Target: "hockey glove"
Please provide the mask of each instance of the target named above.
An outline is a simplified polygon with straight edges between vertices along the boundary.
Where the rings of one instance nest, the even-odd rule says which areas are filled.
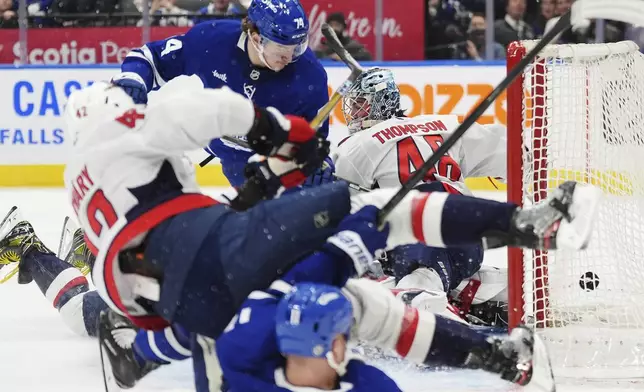
[[[372,205],[364,207],[355,213],[347,216],[340,223],[337,230],[337,233],[327,239],[327,243],[323,246],[323,250],[337,256],[352,262],[356,271],[358,276],[362,276],[376,266],[380,266],[376,261],[376,254],[385,249],[389,231],[388,223],[382,230],[378,230],[377,218],[379,209]]]
[[[286,189],[292,188],[300,185],[305,181],[306,177],[300,166],[291,161],[284,161],[275,157],[270,157],[261,161],[255,160],[253,156],[245,169],[245,175],[247,180],[244,184],[238,191],[238,195],[230,205],[237,210],[244,210],[262,200],[267,200],[273,198],[279,191],[282,187]]]
[[[278,110],[269,107],[265,109],[256,107],[256,115],[254,124],[247,135],[248,143],[256,153],[266,156],[277,156],[284,160],[294,160],[299,164],[304,164],[308,167],[307,171],[313,172],[329,154],[329,142],[318,136],[305,119],[301,117],[289,115],[284,116]]]
[[[112,78],[111,83],[120,87],[133,99],[134,103],[139,104],[147,104],[148,98],[147,88],[144,82],[138,75],[131,73],[133,75],[128,75],[128,73],[123,73]]]
[[[334,164],[331,158],[327,156],[324,160],[321,167],[317,169],[314,173],[307,178],[302,187],[312,187],[336,181],[334,176],[335,168]]]

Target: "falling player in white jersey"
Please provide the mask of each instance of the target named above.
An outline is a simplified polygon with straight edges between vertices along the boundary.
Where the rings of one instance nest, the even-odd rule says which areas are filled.
[[[375,68],[367,71],[358,79],[343,101],[343,110],[351,135],[342,141],[334,153],[333,159],[337,176],[370,189],[400,187],[432,155],[459,124],[456,115],[422,115],[411,118],[403,116],[400,107],[400,92],[389,69]],[[387,260],[396,278],[397,294],[412,305],[435,310],[448,307],[446,294],[457,287],[462,280],[471,276],[478,271],[483,260],[483,251],[481,246],[449,248],[438,248],[415,244],[397,248],[387,254]],[[454,146],[425,176],[418,190],[471,195],[464,182],[465,177],[488,177],[504,178],[506,173],[506,128],[501,125],[484,125],[474,124]],[[464,215],[464,224],[472,224],[467,218],[476,211]]]

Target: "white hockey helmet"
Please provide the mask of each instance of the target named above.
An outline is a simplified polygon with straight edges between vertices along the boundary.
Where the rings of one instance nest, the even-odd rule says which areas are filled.
[[[94,83],[90,86],[72,93],[69,97],[65,108],[64,117],[66,125],[66,131],[73,136],[74,145],[78,141],[82,133],[89,133],[101,123],[106,120],[110,120],[127,110],[136,106],[131,97],[121,88],[111,83],[102,81]]]

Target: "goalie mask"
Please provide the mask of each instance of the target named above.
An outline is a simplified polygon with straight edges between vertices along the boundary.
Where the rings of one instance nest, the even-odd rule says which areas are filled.
[[[308,49],[308,35],[309,23],[304,9],[297,0],[253,0],[248,10],[248,20],[254,24],[259,32],[259,44],[251,37],[250,42],[256,49],[261,60],[265,66],[274,71],[279,71],[292,62],[298,59]]]
[[[393,74],[389,69],[375,68],[363,73],[356,81],[343,100],[343,113],[350,133],[354,133],[361,130],[369,128],[383,121],[387,120],[396,116],[399,111],[400,103],[400,92],[394,80]]]

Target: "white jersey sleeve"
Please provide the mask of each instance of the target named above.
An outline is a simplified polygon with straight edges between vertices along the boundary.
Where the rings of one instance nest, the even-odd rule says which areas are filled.
[[[493,177],[498,179],[505,180],[507,171],[507,132],[505,126],[498,124],[492,124],[486,125],[474,124],[465,133],[458,143],[458,158],[462,171],[464,177]]]
[[[87,245],[96,256],[93,274],[95,284],[101,295],[112,308],[125,312],[144,312],[135,301],[135,291],[144,286],[122,273],[114,262],[121,249],[138,245],[146,232],[168,217],[183,211],[215,205],[219,202],[201,193],[195,177],[194,167],[186,157],[184,152],[206,145],[211,139],[226,135],[234,136],[246,134],[252,126],[255,114],[251,102],[227,89],[214,90],[199,88],[187,88],[173,93],[172,98],[162,97],[148,106],[138,105],[133,108],[107,111],[86,129],[75,142],[67,159],[65,171],[65,184],[69,199],[85,235]]]
[[[140,133],[144,144],[150,147],[170,152],[182,152],[204,147],[213,139],[225,136],[243,136],[247,134],[253,124],[255,116],[252,102],[241,95],[225,87],[218,89],[204,89],[203,86],[188,83],[180,89],[169,99],[164,97],[146,107],[147,126],[141,128]],[[173,80],[159,91],[172,87]]]

